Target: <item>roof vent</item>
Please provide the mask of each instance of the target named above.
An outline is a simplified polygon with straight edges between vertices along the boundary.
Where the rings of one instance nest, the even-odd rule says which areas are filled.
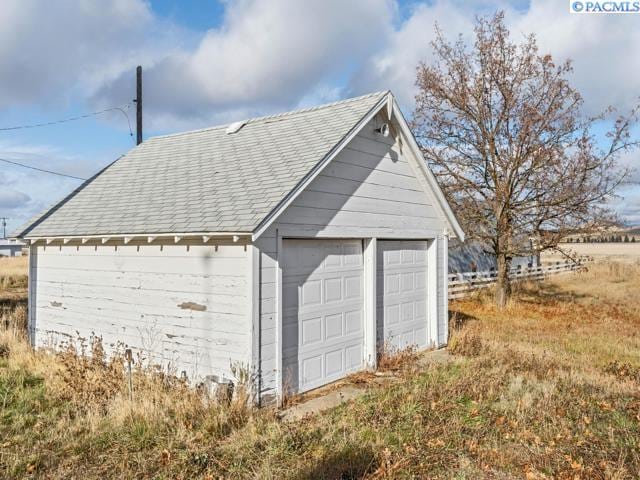
[[[234,134],[238,132],[247,122],[245,119],[244,121],[240,121],[232,123],[226,128],[226,134]]]

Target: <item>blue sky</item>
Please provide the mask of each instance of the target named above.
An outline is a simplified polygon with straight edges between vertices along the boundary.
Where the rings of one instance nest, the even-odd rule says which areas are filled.
[[[145,136],[186,130],[331,101],[376,90],[392,89],[408,116],[413,108],[415,65],[431,58],[430,46],[435,21],[449,37],[471,38],[474,16],[503,9],[514,38],[536,32],[541,48],[560,60],[572,58],[575,69],[571,81],[583,92],[587,113],[597,113],[610,104],[625,112],[640,96],[640,56],[633,54],[633,47],[640,44],[639,16],[629,15],[571,15],[563,0],[478,1],[312,0],[229,0],[222,2],[211,0],[106,0],[102,2],[17,0],[0,1],[0,128],[59,119],[130,103],[135,94],[135,65],[144,65],[145,105]],[[126,119],[119,111],[87,119],[39,129],[0,131],[0,157],[82,177],[89,176],[133,146]],[[9,228],[14,228],[76,187],[79,182],[0,163],[0,216],[9,217]],[[640,224],[640,187],[633,183],[621,189],[613,205],[630,223]],[[635,154],[624,157],[624,164],[633,168],[637,162]],[[134,107],[127,111],[134,128]],[[630,180],[639,182],[638,172]]]

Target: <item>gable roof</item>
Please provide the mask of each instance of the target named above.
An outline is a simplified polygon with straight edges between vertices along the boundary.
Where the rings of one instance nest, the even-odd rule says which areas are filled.
[[[91,178],[60,202],[19,229],[13,236],[25,238],[173,234],[248,233],[262,231],[274,216],[303,185],[332,158],[372,115],[394,101],[390,92],[380,92],[307,109],[252,119],[245,122],[170,135],[150,138]],[[454,229],[459,228],[453,216]]]

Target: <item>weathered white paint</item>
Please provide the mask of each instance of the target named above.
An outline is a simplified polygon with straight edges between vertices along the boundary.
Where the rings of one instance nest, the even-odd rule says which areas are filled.
[[[250,308],[249,314],[251,325],[251,361],[249,370],[251,374],[253,391],[255,400],[260,401],[260,388],[261,378],[259,369],[260,367],[260,353],[261,349],[260,340],[260,278],[259,261],[260,251],[253,245],[248,245],[249,250],[247,272],[249,291],[249,297],[248,301]]]
[[[252,363],[252,330],[251,275],[253,250],[239,244],[176,245],[168,238],[166,244],[86,245],[32,246],[30,294],[31,299],[30,332],[35,346],[55,346],[64,341],[76,341],[78,337],[101,336],[106,349],[116,348],[118,344],[132,348],[153,364],[159,364],[169,371],[180,375],[183,371],[194,382],[209,374],[230,375],[231,363],[236,362],[247,367]]]
[[[281,238],[431,239],[442,233],[447,226],[446,218],[427,185],[420,182],[412,164],[418,161],[407,148],[402,149],[393,136],[383,137],[374,131],[384,119],[383,115],[370,121],[333,160],[315,178],[306,188],[255,242],[260,251],[260,313],[262,394],[266,396],[278,395],[283,381],[281,359],[282,333],[278,293],[281,270],[278,252],[283,251],[277,247]]]

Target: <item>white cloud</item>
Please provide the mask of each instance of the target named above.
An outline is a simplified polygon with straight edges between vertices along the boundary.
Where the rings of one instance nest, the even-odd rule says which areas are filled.
[[[521,1],[476,2],[439,0],[411,5],[404,21],[399,22],[399,7],[395,0],[334,0],[301,2],[297,0],[241,0],[225,3],[225,16],[220,26],[200,35],[158,18],[144,0],[114,0],[95,3],[79,0],[40,2],[33,0],[5,0],[0,5],[0,107],[14,104],[60,102],[79,89],[101,107],[129,101],[133,92],[133,65],[144,64],[146,125],[170,130],[293,107],[310,99],[325,99],[326,93],[336,89],[357,94],[391,87],[407,111],[413,107],[415,69],[419,61],[429,61],[436,20],[447,36],[472,38],[474,16],[504,9],[514,38],[535,31],[542,50],[551,52],[558,60],[573,58],[575,67],[574,83],[583,91],[590,112],[611,104],[626,108],[640,92],[640,57],[633,54],[633,48],[640,43],[640,32],[634,15],[570,15],[566,3],[555,0],[532,0],[526,8]]]
[[[629,171],[629,174],[626,179],[625,183],[630,184],[635,184],[640,185],[640,150],[635,149],[626,152],[621,155],[619,161],[619,165],[620,167]]]
[[[625,221],[629,224],[637,226],[640,225],[640,188],[633,186],[628,186],[620,189],[618,193],[618,197],[612,200],[609,204],[621,217]]]
[[[201,35],[157,17],[152,9],[153,4],[143,0],[112,0],[108,1],[64,0],[45,2],[33,0],[5,0],[0,3],[0,107],[58,105],[70,100],[87,99],[97,108],[128,102],[133,94],[133,66],[144,64],[145,127],[174,131],[334,100],[346,95],[390,88],[396,93],[406,113],[412,113],[416,67],[420,61],[431,61],[435,22],[452,40],[459,34],[472,41],[475,14],[490,14],[502,7],[515,40],[530,32],[536,33],[542,52],[551,52],[558,62],[570,56],[574,61],[573,83],[583,92],[589,113],[599,111],[610,103],[626,111],[640,92],[640,58],[633,50],[640,42],[640,33],[635,15],[570,15],[566,1],[549,0],[480,2],[436,0],[412,5],[402,18],[397,0],[315,0],[239,0],[225,2],[225,15],[220,25]],[[0,145],[0,153],[83,177],[93,173],[101,161],[80,161],[78,156],[31,146]],[[26,171],[9,175],[20,192],[37,192],[27,204],[49,203],[48,197],[76,184]],[[623,159],[633,165],[636,156]],[[632,192],[631,203],[640,201]]]
[[[180,121],[198,119],[225,119],[294,106],[316,89],[326,89],[326,84],[381,47],[391,32],[396,9],[391,0],[329,0],[313,2],[301,2],[297,0],[242,0],[227,4],[223,25],[205,34],[195,50],[170,53],[145,70],[145,108],[153,125],[167,126]],[[130,81],[128,77],[122,77],[104,87],[95,97],[103,104],[113,103],[112,97],[119,97]]]
[[[2,170],[0,174],[0,215],[9,217],[7,230],[11,232],[30,218],[66,195],[80,184],[79,180],[56,176],[0,162]],[[5,142],[0,142],[0,158],[8,159],[38,168],[42,168],[80,177],[86,178],[94,174],[100,166],[106,165],[111,159],[106,156],[97,157],[93,156],[85,158],[67,153],[48,145],[32,145],[16,142]]]
[[[466,41],[472,39],[475,14],[491,14],[500,9],[504,10],[512,39],[517,42],[532,32],[536,34],[541,52],[551,54],[557,62],[572,59],[575,71],[570,79],[584,96],[587,113],[595,115],[611,104],[625,113],[640,97],[640,57],[634,53],[635,46],[640,45],[640,32],[635,15],[582,15],[570,14],[567,2],[555,0],[531,0],[528,8],[520,8],[519,2],[457,2],[440,0],[430,4],[419,4],[405,22],[389,36],[384,48],[372,55],[365,65],[352,80],[352,89],[357,92],[389,86],[395,92],[407,110],[411,111],[415,94],[415,70],[419,61],[428,61],[433,53],[429,42],[434,38],[434,23],[438,23],[447,38],[455,39],[460,33]]]
[[[31,200],[29,196],[22,192],[16,190],[12,188],[5,188],[0,191],[0,209],[7,210],[12,210],[17,207],[21,207],[27,203]]]
[[[470,15],[471,9],[465,10],[448,2],[438,1],[432,4],[417,4],[407,19],[397,30],[390,33],[382,48],[374,53],[357,73],[352,77],[350,88],[355,94],[376,90],[391,89],[398,98],[399,102],[409,113],[412,109],[414,97],[417,92],[415,85],[417,65],[421,62],[428,62],[433,56],[430,42],[435,39],[435,24],[448,38],[454,38],[460,33],[468,41],[471,37],[473,26],[473,15]]]
[[[637,102],[640,94],[640,57],[632,52],[640,42],[640,32],[635,15],[577,15],[568,13],[568,3],[553,0],[534,0],[526,13],[512,21],[513,32],[535,32],[542,50],[550,52],[556,59],[572,58],[574,67],[573,82],[585,97],[585,105],[590,113],[598,112],[611,104],[624,112]]]
[[[44,2],[33,0],[5,0],[0,3],[0,102],[0,107],[13,105],[58,103],[67,100],[74,89],[90,89],[121,70],[134,57],[145,47],[145,30],[152,27],[153,17],[148,5],[141,0],[98,2],[64,0],[53,2]]]

